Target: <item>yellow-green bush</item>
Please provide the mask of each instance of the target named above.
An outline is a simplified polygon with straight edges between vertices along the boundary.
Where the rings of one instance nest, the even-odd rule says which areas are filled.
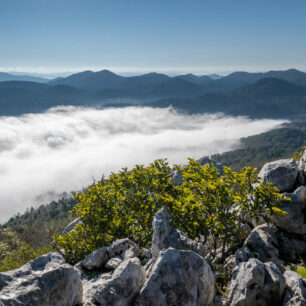
[[[284,214],[278,207],[282,200],[281,196],[276,188],[269,184],[264,184],[259,181],[256,171],[252,168],[247,168],[238,173],[224,167],[224,174],[219,173],[214,166],[207,165],[203,167],[197,162],[191,159],[186,167],[174,166],[183,175],[183,184],[179,186],[172,185],[170,174],[174,171],[165,160],[158,160],[146,167],[138,166],[131,170],[124,169],[118,173],[112,173],[107,180],[103,179],[96,184],[89,188],[87,192],[74,194],[78,203],[72,211],[73,216],[81,218],[82,224],[76,226],[74,231],[62,236],[56,235],[57,247],[64,250],[70,262],[75,263],[94,250],[102,246],[108,245],[115,239],[127,237],[133,240],[141,246],[148,246],[151,240],[152,232],[152,220],[157,210],[163,206],[167,207],[172,217],[173,225],[182,230],[190,237],[205,243],[209,236],[213,238],[213,245],[209,252],[212,259],[216,256],[216,251],[220,246],[223,259],[227,250],[240,244],[242,240],[241,227],[246,217],[264,218],[268,222],[270,214]]]

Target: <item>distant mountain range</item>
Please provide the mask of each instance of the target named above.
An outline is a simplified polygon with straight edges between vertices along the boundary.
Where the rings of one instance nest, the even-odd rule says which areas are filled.
[[[163,74],[151,73],[138,76],[124,77],[107,70],[103,70],[98,72],[86,71],[74,74],[65,78],[58,78],[49,80],[27,76],[13,76],[21,79],[15,80],[6,80],[11,75],[0,72],[0,80],[5,80],[0,83],[0,115],[18,115],[31,112],[40,112],[57,105],[108,106],[141,105],[149,105],[159,107],[167,107],[171,105],[176,108],[192,113],[213,112],[223,112],[234,115],[247,115],[253,117],[289,118],[300,116],[306,111],[306,73],[293,69],[283,71],[273,71],[261,73],[235,72],[225,77],[213,76],[198,76],[189,74],[172,77]]]
[[[49,79],[38,77],[27,75],[18,75],[1,72],[0,73],[0,82],[9,81],[25,81],[36,82],[45,83],[49,81],[51,80]]]

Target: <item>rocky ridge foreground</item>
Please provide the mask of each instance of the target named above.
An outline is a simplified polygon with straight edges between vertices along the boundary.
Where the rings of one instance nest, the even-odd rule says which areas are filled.
[[[284,218],[274,217],[273,224],[257,223],[253,220],[247,220],[245,225],[249,233],[242,246],[226,259],[225,264],[209,263],[205,260],[205,246],[189,238],[182,232],[174,228],[170,222],[170,215],[165,207],[161,208],[154,217],[153,226],[152,249],[142,249],[129,239],[119,239],[107,247],[103,247],[90,254],[81,262],[73,266],[66,263],[64,257],[57,253],[49,253],[30,262],[18,269],[0,274],[0,305],[111,305],[118,306],[133,305],[137,306],[154,305],[219,306],[223,305],[252,306],[281,306],[306,305],[306,279],[286,267],[306,259],[306,150],[299,163],[292,160],[282,160],[266,164],[259,174],[264,182],[270,182],[280,189],[283,194],[291,198],[290,202],[284,202],[282,209],[288,212]],[[232,274],[227,284],[228,292],[227,297],[221,296],[215,288],[215,282],[225,270]],[[74,229],[71,225],[68,230]]]

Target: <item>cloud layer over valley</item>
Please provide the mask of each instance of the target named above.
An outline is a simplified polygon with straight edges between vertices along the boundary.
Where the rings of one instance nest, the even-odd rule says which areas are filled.
[[[49,201],[47,194],[76,190],[93,183],[93,178],[100,179],[103,174],[108,174],[112,171],[116,171],[125,166],[131,167],[137,164],[146,164],[158,158],[168,158],[171,163],[185,163],[188,157],[199,158],[203,156],[230,150],[239,144],[239,138],[263,132],[273,128],[282,122],[275,120],[251,120],[241,117],[231,117],[219,115],[197,115],[191,116],[178,113],[171,109],[154,109],[147,107],[112,108],[103,110],[88,108],[81,108],[68,107],[54,109],[42,114],[31,114],[18,117],[0,117],[0,224],[18,212],[22,212],[28,207],[37,205]]]

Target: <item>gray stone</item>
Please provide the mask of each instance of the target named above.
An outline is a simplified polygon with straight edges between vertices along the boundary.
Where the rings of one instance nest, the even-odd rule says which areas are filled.
[[[217,169],[220,174],[223,174],[223,167],[222,163],[216,161],[209,158],[209,157],[206,156],[201,158],[197,161],[203,166],[204,166],[208,164],[212,165]]]
[[[306,230],[305,215],[304,213],[306,209],[306,186],[302,186],[298,188],[292,193],[284,193],[283,195],[292,199],[289,201],[284,201],[281,207],[287,214],[282,217],[274,217],[273,222],[280,228],[288,232],[306,237]]]
[[[123,260],[122,257],[118,256],[116,256],[112,258],[105,264],[105,268],[110,270],[114,270],[120,265]]]
[[[283,262],[279,259],[278,240],[278,230],[275,226],[271,225],[264,224],[256,227],[250,234],[247,238],[244,244],[248,247],[248,248],[260,261],[265,262],[272,261],[277,264],[282,264]]]
[[[306,281],[302,276],[297,273],[293,271],[287,270],[284,274],[285,279],[286,283],[286,290],[284,299],[283,304],[283,306],[305,306],[306,304]]]
[[[136,257],[140,256],[141,252],[139,248],[136,243],[127,238],[123,238],[125,239],[119,239],[114,242],[108,247],[108,251],[110,258],[117,256],[119,256],[125,259]]]
[[[201,305],[212,306],[214,297],[214,278],[210,267],[206,262],[204,258],[191,251],[176,250],[171,248],[161,252],[153,267],[151,275],[142,288],[139,296],[136,301],[136,306],[147,306],[151,305],[168,306],[194,306]]]
[[[219,295],[217,295],[214,300],[213,305],[214,306],[226,306],[228,305],[227,301],[223,296]]]
[[[0,273],[0,305],[28,305],[61,306],[77,305],[82,302],[82,285],[80,277],[80,272],[72,266],[66,263],[63,257],[57,253],[49,253],[31,261],[18,269],[2,273]]]
[[[306,149],[305,149],[301,158],[299,162],[298,169],[299,173],[298,176],[298,180],[301,185],[305,185],[306,181]]]
[[[269,182],[279,189],[281,193],[282,192],[289,191],[289,192],[293,190],[297,182],[298,171],[298,167],[296,161],[292,159],[284,159],[280,160],[271,162],[264,165],[259,174],[259,178],[260,177],[264,183]]]
[[[87,269],[87,270],[98,269],[104,266],[105,264],[109,259],[108,253],[106,247],[101,247],[92,253],[87,256],[83,262],[83,267]]]
[[[156,214],[153,220],[153,230],[152,249],[151,247],[153,257],[157,258],[160,251],[167,248],[172,247],[176,249],[191,250],[199,254],[199,255],[204,256],[204,247],[202,244],[195,241],[189,238],[182,232],[178,230],[171,226],[170,221],[170,216],[166,207],[162,207]]]
[[[82,223],[81,219],[79,218],[77,218],[67,225],[61,233],[60,236],[61,236],[68,233],[69,232],[73,231],[75,226],[76,226]]]
[[[131,302],[139,292],[145,280],[145,272],[144,268],[140,264],[139,258],[132,258],[124,261],[117,267],[112,276],[112,277],[100,283],[100,285],[96,287],[96,291],[93,295],[91,300],[95,305],[106,306],[110,305],[115,306],[124,306],[130,305]]]
[[[244,245],[235,252],[235,264],[237,267],[240,263],[245,262],[247,262],[250,258],[254,258],[254,254],[253,253],[248,247]]]
[[[112,271],[107,273],[102,273],[91,279],[83,279],[82,283],[83,285],[83,301],[82,305],[85,306],[91,306],[95,305],[92,300],[93,295],[97,292],[98,288],[104,284],[107,280],[111,279],[112,275]]]
[[[263,306],[267,305],[272,306],[277,306],[281,305],[283,293],[285,288],[285,280],[277,265],[271,262],[265,264],[257,259],[253,258],[245,262],[242,263],[233,270],[232,274],[232,278],[229,289],[229,302],[231,306]]]
[[[170,176],[171,178],[171,183],[174,185],[181,185],[183,182],[183,178],[180,172],[179,171],[175,171],[173,172],[172,172]]]

